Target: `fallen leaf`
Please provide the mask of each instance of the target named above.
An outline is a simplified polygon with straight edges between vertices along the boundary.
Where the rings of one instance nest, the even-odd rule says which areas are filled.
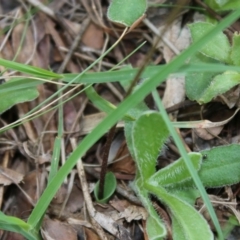
[[[9,185],[13,183],[20,183],[23,179],[23,177],[24,175],[13,170],[8,168],[0,167],[0,184],[5,186]]]

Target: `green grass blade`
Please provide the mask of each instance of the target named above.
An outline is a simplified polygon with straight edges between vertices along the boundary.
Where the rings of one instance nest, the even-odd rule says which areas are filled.
[[[48,78],[56,78],[58,79],[62,77],[62,75],[49,71],[48,71],[44,69],[32,66],[30,66],[23,64],[15,62],[14,62],[0,58],[0,65],[5,67],[8,68],[24,73],[30,74],[36,76]]]

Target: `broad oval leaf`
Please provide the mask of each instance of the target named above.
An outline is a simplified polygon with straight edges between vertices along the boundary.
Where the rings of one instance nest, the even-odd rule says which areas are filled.
[[[151,111],[146,111],[135,121],[132,132],[133,149],[134,155],[137,165],[139,171],[144,180],[146,180],[154,174],[156,170],[155,168],[158,155],[163,148],[166,141],[169,135],[168,129],[164,121],[159,113]]]
[[[207,56],[222,62],[227,63],[231,63],[229,55],[230,55],[230,50],[231,48],[228,39],[225,34],[221,32],[221,33],[216,34],[216,36],[209,41],[204,47],[199,50],[201,53]],[[192,41],[195,42],[199,40],[203,37],[215,27],[213,24],[205,22],[198,22],[189,25],[190,31],[191,31]]]
[[[108,11],[107,15],[110,20],[114,22],[120,23],[124,25],[129,27],[130,26],[136,21],[145,13],[147,6],[147,1],[145,0],[112,0],[112,1],[108,9]]]

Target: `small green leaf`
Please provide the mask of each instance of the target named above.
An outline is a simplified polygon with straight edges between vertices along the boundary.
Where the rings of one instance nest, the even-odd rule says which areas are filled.
[[[215,76],[208,88],[203,92],[201,97],[198,100],[199,103],[207,103],[209,102],[215,97],[226,92],[232,88],[240,83],[240,73],[236,72],[227,71],[220,75]]]
[[[203,93],[209,86],[211,83],[213,77],[218,74],[215,72],[211,72],[203,71],[201,72],[190,72],[186,74],[185,83],[186,94],[189,99],[192,100],[199,100]],[[194,64],[198,64],[207,63],[205,64],[213,63],[217,63],[219,62],[211,58],[207,57],[200,53],[198,53],[191,57],[190,62],[190,63]]]
[[[205,0],[205,2],[208,6],[216,11],[225,11],[234,10],[240,8],[240,2],[235,0],[236,1],[232,0]]]
[[[104,198],[100,199],[98,198],[99,188],[99,180],[96,184],[94,190],[94,195],[97,201],[97,202],[102,203],[106,203],[112,195],[114,192],[116,188],[117,184],[115,176],[112,172],[108,172],[105,176],[105,181],[103,197]]]
[[[184,185],[184,182],[190,179],[191,179],[191,175],[187,167],[186,166],[183,158],[180,158],[173,163],[155,173],[156,174],[152,175],[148,181],[148,183],[153,185],[156,186],[171,187],[169,188],[174,187],[178,184]],[[191,161],[193,165],[197,172],[200,169],[202,161],[202,154],[193,152],[188,154]]]
[[[85,90],[85,92],[87,95],[87,96],[97,108],[104,112],[108,113],[108,114],[112,112],[116,107],[117,106],[115,106],[103,98],[99,95],[97,93],[93,87],[92,86],[88,86]]]
[[[172,231],[173,239],[180,240],[186,240],[185,235],[184,229],[182,227],[177,220],[173,214],[172,216]]]
[[[147,230],[148,239],[153,240],[157,240],[164,239],[165,235],[165,233],[163,236],[162,229],[159,224],[159,221],[155,221],[157,220],[151,216],[149,216],[146,223],[146,232]],[[160,225],[163,226],[163,223]]]
[[[147,220],[147,223],[146,228],[148,236],[150,240],[155,240],[164,239],[164,238],[166,235],[166,229],[163,222],[158,215],[155,210],[152,203],[149,198],[148,193],[148,192],[143,186],[143,179],[138,178],[138,179],[134,181],[133,188],[137,194],[141,201],[144,207],[145,207],[149,214],[149,216]]]
[[[9,68],[20,72],[25,73],[36,76],[46,78],[56,78],[58,79],[62,77],[62,76],[63,75],[52,72],[49,71],[44,69],[32,66],[11,61],[0,58],[0,65],[5,67],[9,69]]]
[[[228,0],[225,4],[220,7],[220,10],[224,11],[235,10],[240,8],[240,2],[238,1]]]
[[[231,52],[230,56],[232,61],[234,65],[240,66],[240,35],[238,33],[234,33],[232,41],[233,41],[232,46]],[[240,2],[239,3],[240,5]]]
[[[216,36],[209,41],[203,48],[199,50],[201,53],[207,56],[217,60],[225,63],[229,63],[231,62],[229,58],[230,50],[231,50],[229,41],[228,40],[225,34],[221,32],[221,33],[216,34]],[[214,29],[215,25],[205,22],[198,22],[196,23],[190,24],[189,27],[191,32],[192,40],[193,42],[197,42],[199,40],[209,32],[213,29]]]
[[[204,186],[209,187],[220,187],[234,184],[240,182],[240,163],[239,159],[240,153],[240,145],[236,144],[225,146],[221,146],[200,152],[207,157],[203,162],[201,169],[199,172],[199,176]]]
[[[165,141],[168,139],[169,133],[164,121],[159,113],[151,111],[145,112],[135,121],[132,132],[133,148],[135,160],[137,164],[138,169],[143,179],[146,180],[154,174],[156,170],[156,161],[161,149],[163,149]]]
[[[147,1],[145,0],[130,0],[132,1],[126,0],[112,0],[112,1],[108,9],[108,11],[107,15],[110,20],[114,22],[120,23],[126,26],[130,26],[145,13],[147,6]]]
[[[34,99],[38,97],[38,92],[36,88],[28,88],[26,89],[17,89],[10,91],[5,92],[7,93],[2,92],[0,95],[0,103],[1,101],[0,108],[0,113],[1,113],[7,110],[16,104],[34,100]],[[2,86],[7,87],[5,86],[9,83],[6,83],[2,85]],[[1,88],[1,85],[0,87]]]
[[[149,192],[158,197],[158,199],[162,201],[165,205],[167,205],[175,219],[181,227],[185,237],[185,240],[211,240],[213,239],[213,235],[208,224],[201,214],[196,211],[192,206],[178,198],[178,197],[174,195],[169,193],[163,188],[159,186],[157,187],[152,185],[148,183],[143,184]]]
[[[188,203],[192,206],[194,206],[197,198],[199,198],[201,196],[199,190],[195,188],[180,189],[176,187],[177,188],[169,188],[167,189],[169,193],[171,193],[177,196],[182,200]]]

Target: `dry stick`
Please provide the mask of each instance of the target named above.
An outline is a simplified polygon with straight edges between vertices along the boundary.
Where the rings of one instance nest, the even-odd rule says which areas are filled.
[[[58,73],[62,73],[70,60],[75,50],[78,46],[81,39],[85,31],[89,25],[90,23],[90,18],[87,18],[87,19],[83,21],[82,26],[80,29],[80,30],[75,39],[69,51],[64,59],[64,60],[61,65],[59,69],[58,68]]]
[[[42,3],[40,1],[36,0],[24,0],[35,7],[39,9],[47,15],[51,17],[52,19],[56,20],[56,18],[55,14],[53,10]]]
[[[107,140],[104,147],[102,163],[100,175],[99,186],[99,191],[98,195],[99,199],[102,199],[104,195],[104,191],[105,177],[107,170],[108,162],[108,158],[111,144],[113,140],[115,134],[116,124],[110,129],[107,136]]]
[[[96,211],[94,208],[91,197],[89,193],[84,169],[81,158],[79,159],[77,163],[77,169],[80,180],[84,198],[88,212],[91,218],[92,224],[97,232],[99,237],[103,240],[107,240],[107,238],[103,230],[99,225],[94,218],[95,214],[96,216]],[[76,147],[76,143],[74,139],[70,139],[72,146],[73,149],[77,148]]]

